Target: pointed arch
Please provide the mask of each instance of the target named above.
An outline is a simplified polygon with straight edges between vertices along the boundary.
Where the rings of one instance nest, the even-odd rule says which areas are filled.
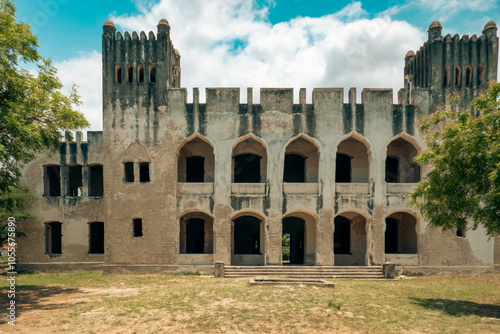
[[[282,231],[283,237],[289,238],[289,260],[290,264],[298,264],[315,265],[317,223],[319,218],[315,213],[309,210],[291,210],[284,214],[282,218]],[[282,248],[283,255],[286,249]]]
[[[418,250],[418,242],[417,233],[419,220],[417,216],[411,213],[411,210],[396,210],[385,217],[385,243],[385,254],[392,254],[396,253],[401,254],[417,254]]]
[[[230,219],[233,220],[243,216],[253,216],[263,221],[267,221],[267,217],[263,212],[253,209],[240,209],[242,210],[235,211],[230,215]]]
[[[215,162],[214,147],[212,143],[206,138],[197,133],[195,133],[183,141],[178,150],[178,182],[214,182],[215,176]]]
[[[191,210],[178,217],[179,225],[179,254],[213,254],[213,223],[214,219],[212,215],[202,210]]]
[[[125,161],[140,161],[149,162],[150,160],[150,155],[148,150],[144,143],[143,143],[139,141],[135,141],[128,146],[124,152],[122,156],[122,160]]]
[[[317,183],[319,178],[319,155],[320,157],[319,144],[314,139],[302,133],[288,141],[285,147],[284,158],[283,182],[306,183]]]
[[[337,213],[334,218],[334,233],[333,237],[334,243],[333,245],[334,259],[336,265],[365,265],[368,263],[367,256],[367,249],[369,249],[369,241],[367,237],[368,233],[370,217],[366,212],[358,209],[348,209]]]
[[[369,166],[371,159],[371,144],[367,138],[354,131],[341,138],[336,147],[335,170],[335,182],[340,183],[368,183],[370,178],[369,171]]]
[[[264,183],[267,179],[267,146],[264,141],[253,134],[249,133],[235,141],[235,142],[232,146],[232,182],[237,183]]]
[[[405,133],[402,133],[395,137],[387,144],[386,149],[385,177],[385,181],[389,183],[415,183],[420,181],[420,167],[414,160],[421,150],[421,147],[416,139]]]

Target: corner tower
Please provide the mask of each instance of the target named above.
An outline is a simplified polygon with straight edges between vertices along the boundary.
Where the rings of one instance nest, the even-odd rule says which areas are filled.
[[[409,51],[405,58],[404,81],[407,99],[406,103],[416,103],[421,111],[434,112],[437,107],[444,106],[448,107],[450,94],[455,93],[461,95],[461,102],[457,105],[461,110],[468,107],[471,100],[486,90],[489,81],[497,81],[498,51],[497,25],[492,21],[486,24],[480,37],[465,35],[461,37],[457,34],[452,37],[449,33],[443,38],[441,24],[437,21],[433,21],[430,26],[428,32],[428,40],[416,53]]]
[[[156,108],[165,104],[166,94],[167,89],[180,87],[180,54],[173,46],[170,37],[170,25],[166,19],[161,19],[157,26],[157,36],[151,31],[148,36],[143,32],[123,33],[117,32],[114,23],[109,19],[104,22],[102,40],[103,84],[103,113],[106,121],[106,114],[115,108],[117,102],[122,109],[137,104],[139,98],[149,101]]]

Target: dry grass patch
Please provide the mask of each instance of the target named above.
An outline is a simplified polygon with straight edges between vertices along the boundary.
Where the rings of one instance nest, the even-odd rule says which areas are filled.
[[[442,276],[422,277],[396,281],[373,281],[335,280],[335,288],[308,286],[275,285],[271,286],[250,286],[247,279],[218,279],[202,276],[180,276],[153,274],[103,275],[98,272],[18,275],[18,285],[16,331],[24,332],[117,333],[431,333],[500,333],[500,275]],[[6,279],[0,282],[2,305],[6,305]],[[0,321],[0,331],[13,330],[7,324],[5,315]]]

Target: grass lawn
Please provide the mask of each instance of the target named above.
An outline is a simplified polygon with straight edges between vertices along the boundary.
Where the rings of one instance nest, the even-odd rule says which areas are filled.
[[[5,306],[7,302],[7,276],[0,276],[1,300],[0,331],[15,331],[27,333],[220,333],[500,333],[500,275],[434,276],[381,281],[334,280],[335,288],[308,286],[278,285],[270,286],[250,286],[247,279],[217,279],[206,276],[193,276],[149,274],[105,275],[99,272],[74,272],[76,273],[26,274],[18,275],[16,290],[16,327],[8,326]]]

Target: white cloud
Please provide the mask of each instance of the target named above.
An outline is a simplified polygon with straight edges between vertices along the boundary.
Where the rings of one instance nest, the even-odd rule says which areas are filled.
[[[78,86],[77,90],[83,103],[79,110],[84,113],[91,126],[88,130],[102,130],[102,56],[98,51],[94,51],[82,53],[80,57],[72,58],[61,62],[53,63],[58,70],[58,75],[65,88],[68,92],[72,87],[73,83]]]
[[[254,102],[259,100],[259,87],[295,87],[295,100],[298,101],[298,88],[307,88],[310,102],[313,87],[358,87],[358,93],[365,87],[379,88],[384,87],[398,89],[402,88],[404,59],[407,50],[418,48],[424,41],[425,33],[405,22],[392,20],[387,17],[364,20],[366,13],[359,2],[354,2],[338,12],[318,18],[300,17],[273,25],[267,20],[268,6],[257,7],[252,0],[228,0],[212,1],[198,0],[186,1],[162,0],[152,6],[143,1],[141,15],[111,17],[119,31],[156,31],[156,25],[161,18],[166,18],[170,23],[172,41],[181,54],[182,86],[188,88],[189,99],[192,100],[192,87],[199,87],[203,102],[205,87],[241,87],[242,101],[246,101],[246,87],[254,87]],[[101,61],[99,53],[93,52],[76,59],[72,59],[57,65],[60,70],[61,78],[66,82],[74,81],[81,86],[80,92],[85,102],[83,110],[92,122],[93,128],[101,128]],[[235,51],[234,44],[240,45]]]

